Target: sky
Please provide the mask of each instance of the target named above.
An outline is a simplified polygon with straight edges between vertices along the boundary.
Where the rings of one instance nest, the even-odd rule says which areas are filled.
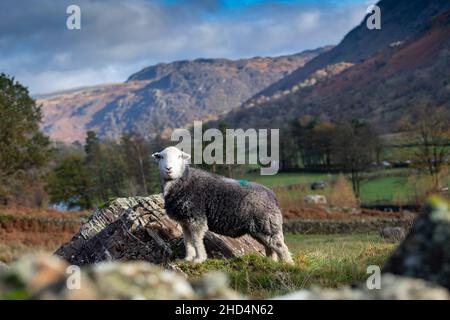
[[[363,20],[367,7],[376,1],[360,0],[282,0],[276,1],[258,0],[46,0],[0,0],[0,71],[9,75],[28,87],[32,94],[40,94],[97,84],[123,82],[132,74],[147,66],[162,62],[201,58],[226,58],[233,59],[260,56],[275,56],[295,53],[339,42],[344,35]],[[67,7],[72,4],[78,5],[81,10],[81,30],[68,30],[66,26]]]

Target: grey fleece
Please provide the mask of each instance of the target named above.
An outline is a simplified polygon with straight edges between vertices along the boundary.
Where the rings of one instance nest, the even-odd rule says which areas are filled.
[[[257,238],[264,236],[273,236],[282,233],[282,215],[275,196],[270,189],[255,183],[250,183],[245,186],[233,182],[229,179],[197,169],[187,167],[182,177],[170,183],[164,193],[166,210],[169,217],[180,222],[195,224],[207,221],[209,230],[227,236],[236,237],[249,234]]]

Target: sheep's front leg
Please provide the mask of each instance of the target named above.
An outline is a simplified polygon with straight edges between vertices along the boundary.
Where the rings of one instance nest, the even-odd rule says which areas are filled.
[[[185,248],[186,253],[185,260],[187,261],[191,261],[195,258],[196,252],[192,240],[192,236],[191,231],[188,225],[182,224],[181,225],[183,233],[183,237]]]
[[[207,258],[207,255],[206,250],[204,244],[204,237],[207,230],[208,230],[207,223],[202,221],[198,221],[191,224],[191,231],[192,241],[196,251],[196,255],[194,259],[193,260],[194,263],[200,263],[204,262]]]

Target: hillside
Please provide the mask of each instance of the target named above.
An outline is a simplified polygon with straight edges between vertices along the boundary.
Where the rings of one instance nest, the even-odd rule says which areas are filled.
[[[296,84],[308,78],[314,72],[327,66],[342,62],[354,63],[355,64],[362,62],[377,52],[390,46],[390,44],[400,41],[406,41],[424,29],[432,18],[449,9],[450,9],[450,0],[432,0],[428,1],[418,0],[382,0],[376,4],[381,8],[382,26],[381,30],[369,30],[366,26],[366,18],[363,19],[360,25],[351,30],[337,46],[313,59],[303,67],[301,67],[288,76],[274,83],[253,97],[256,99],[261,96],[272,96],[278,91],[283,91],[291,88]]]
[[[315,50],[311,50],[288,56],[274,57],[259,57],[238,60],[216,59],[198,59],[191,61],[179,61],[171,63],[163,63],[148,67],[130,76],[125,83],[97,86],[45,96],[37,101],[43,104],[44,121],[42,126],[44,131],[53,139],[67,142],[84,141],[86,130],[95,130],[101,138],[117,139],[125,131],[137,131],[144,135],[184,126],[197,119],[212,119],[237,107],[256,93],[276,81],[280,79],[318,55],[330,49],[330,46]]]
[[[306,115],[319,116],[323,118],[333,120],[357,118],[371,121],[387,131],[395,130],[399,121],[409,114],[406,110],[423,101],[436,106],[445,105],[450,106],[450,89],[448,79],[450,71],[450,11],[446,11],[422,24],[422,30],[410,35],[404,40],[395,41],[359,62],[349,63],[335,63],[310,73],[305,73],[306,78],[299,78],[294,81],[294,77],[324,58],[335,52],[342,50],[342,46],[346,47],[350,36],[358,32],[359,27],[352,31],[338,46],[316,58],[283,80],[285,84],[290,83],[289,87],[268,96],[259,95],[223,118],[229,124],[236,127],[282,127],[286,120]],[[390,29],[389,19],[385,19],[382,31]],[[321,78],[316,75],[328,72],[330,76]],[[450,2],[442,1],[438,3],[450,5]],[[359,43],[365,43],[366,39],[360,39]],[[412,5],[415,1],[405,1]],[[381,4],[391,2],[382,0]],[[389,41],[396,39],[391,37]]]

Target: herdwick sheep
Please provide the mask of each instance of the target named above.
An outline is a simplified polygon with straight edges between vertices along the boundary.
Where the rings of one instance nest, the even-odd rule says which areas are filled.
[[[241,182],[189,167],[188,162],[190,156],[175,147],[169,147],[152,155],[158,162],[166,211],[169,217],[179,222],[182,227],[186,252],[185,260],[200,263],[206,260],[207,256],[203,242],[204,236],[207,230],[226,236],[237,237],[248,234],[264,245],[267,255],[275,260],[279,259],[284,262],[293,263],[290,253],[285,243],[282,228],[282,215],[275,196],[273,192],[265,187],[254,183]]]

